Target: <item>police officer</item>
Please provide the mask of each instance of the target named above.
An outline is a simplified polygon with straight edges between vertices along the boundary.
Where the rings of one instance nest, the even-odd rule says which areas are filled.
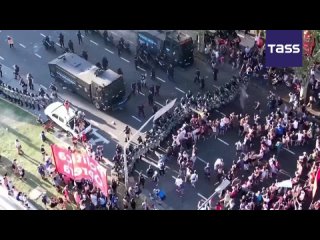
[[[38,111],[40,111],[40,104],[39,100],[38,95],[35,95],[34,98],[35,104],[37,107]]]
[[[148,95],[148,101],[150,106],[154,105],[153,104],[153,94],[150,92]]]
[[[65,48],[64,43],[64,36],[61,32],[59,35],[59,43],[61,48]]]
[[[27,75],[28,84],[30,89],[30,90],[34,90],[33,77],[29,72]]]
[[[33,109],[34,111],[35,109],[35,96],[32,92],[30,99],[31,97],[30,101],[31,99],[31,106]]]
[[[151,80],[155,80],[156,78],[155,72],[155,68],[153,66],[151,69]]]
[[[134,59],[135,69],[138,70],[138,56],[136,55]]]
[[[134,81],[131,85],[132,93],[135,94],[136,92],[136,84]]]
[[[141,114],[145,119],[144,106],[143,104],[142,104],[138,106],[138,115],[140,118]]]
[[[105,57],[103,57],[102,60],[102,68],[105,70],[109,69],[108,68],[108,59]]]
[[[74,53],[74,49],[72,40],[70,39],[68,43],[68,46],[71,52]]]

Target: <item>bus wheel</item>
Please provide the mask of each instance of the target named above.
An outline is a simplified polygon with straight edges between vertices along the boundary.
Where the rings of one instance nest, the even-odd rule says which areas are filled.
[[[100,104],[97,102],[94,103],[94,104],[97,109],[100,110],[101,108]]]

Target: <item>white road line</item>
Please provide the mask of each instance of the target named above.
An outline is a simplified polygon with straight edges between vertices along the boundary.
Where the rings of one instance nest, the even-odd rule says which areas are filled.
[[[5,60],[4,59],[1,55],[0,58],[1,60]]]
[[[294,152],[286,148],[282,148],[293,155],[296,155]]]
[[[205,200],[207,200],[207,198],[202,195],[203,194],[197,193],[197,195]]]
[[[38,58],[42,58],[39,54],[35,53],[35,54]]]
[[[45,37],[47,36],[42,33],[40,33],[41,36]]]
[[[99,123],[93,120],[89,120],[89,122],[93,125],[97,127],[101,126],[100,125]]]
[[[97,47],[98,45],[98,43],[94,42],[96,41],[90,40],[90,42],[96,45]]]
[[[147,180],[148,176],[142,173],[142,177],[143,175],[145,179],[146,178]],[[138,174],[139,174],[141,173],[137,170],[133,171],[136,172]]]
[[[177,178],[178,177],[172,176],[172,178],[176,180]]]
[[[111,132],[107,132],[111,137],[118,140],[118,137],[112,133]]]
[[[145,96],[145,94],[141,92],[139,92],[139,94]]]
[[[279,172],[282,173],[282,174],[287,176],[291,178],[290,174],[284,170],[282,169],[280,169]]]
[[[224,143],[224,144],[229,146],[229,144],[223,140],[219,138],[217,138],[220,142]]]
[[[105,49],[105,50],[112,54],[114,54],[114,52],[106,48]]]
[[[129,42],[134,45],[135,43],[130,40],[126,40]]]
[[[19,44],[20,46],[24,48],[26,48],[26,46],[20,43]]]
[[[121,37],[118,33],[111,31],[112,34],[116,36]]]
[[[62,46],[58,43],[54,43],[58,46],[60,47]]]
[[[46,90],[48,89],[44,86],[40,84],[40,87]]]
[[[176,90],[181,92],[185,94],[185,92],[181,89],[177,87],[175,87]]]
[[[160,103],[156,101],[155,102],[155,103],[162,107],[163,107],[165,106]]]
[[[143,71],[147,71],[146,70],[140,67],[140,66],[136,67]]]
[[[203,159],[199,157],[197,157],[200,161],[206,164],[209,163]]]
[[[140,119],[132,115],[132,119],[133,118],[138,121],[141,122],[142,122]]]
[[[215,89],[220,89],[217,85],[213,84],[213,87],[217,88]]]
[[[81,34],[82,38],[86,37],[85,36]]]
[[[165,83],[166,81],[160,78],[161,77],[157,77],[155,78]]]
[[[238,33],[237,35],[242,38],[245,38],[245,36],[241,34]]]
[[[227,115],[218,110],[214,110],[224,116],[225,116]]]
[[[130,63],[130,61],[122,57],[120,57],[121,59],[129,63]]]

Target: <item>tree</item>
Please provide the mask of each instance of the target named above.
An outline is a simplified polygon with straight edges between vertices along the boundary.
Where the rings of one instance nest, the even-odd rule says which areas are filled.
[[[315,63],[319,63],[320,61],[320,30],[310,30],[307,32],[309,32],[311,39],[315,39],[315,44],[314,49],[310,55],[303,54],[303,63],[302,67],[297,67],[294,69],[297,77],[302,80],[302,99],[306,100],[307,96],[307,92],[309,85],[310,76],[310,72]]]

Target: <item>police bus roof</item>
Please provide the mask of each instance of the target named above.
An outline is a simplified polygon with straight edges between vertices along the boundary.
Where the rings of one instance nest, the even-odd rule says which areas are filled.
[[[107,86],[122,76],[113,71],[109,69],[108,70],[99,72],[97,67],[76,54],[72,53],[66,53],[48,63],[50,64],[58,66],[65,71],[82,80],[88,84],[92,84],[92,81],[98,85],[103,86]]]

